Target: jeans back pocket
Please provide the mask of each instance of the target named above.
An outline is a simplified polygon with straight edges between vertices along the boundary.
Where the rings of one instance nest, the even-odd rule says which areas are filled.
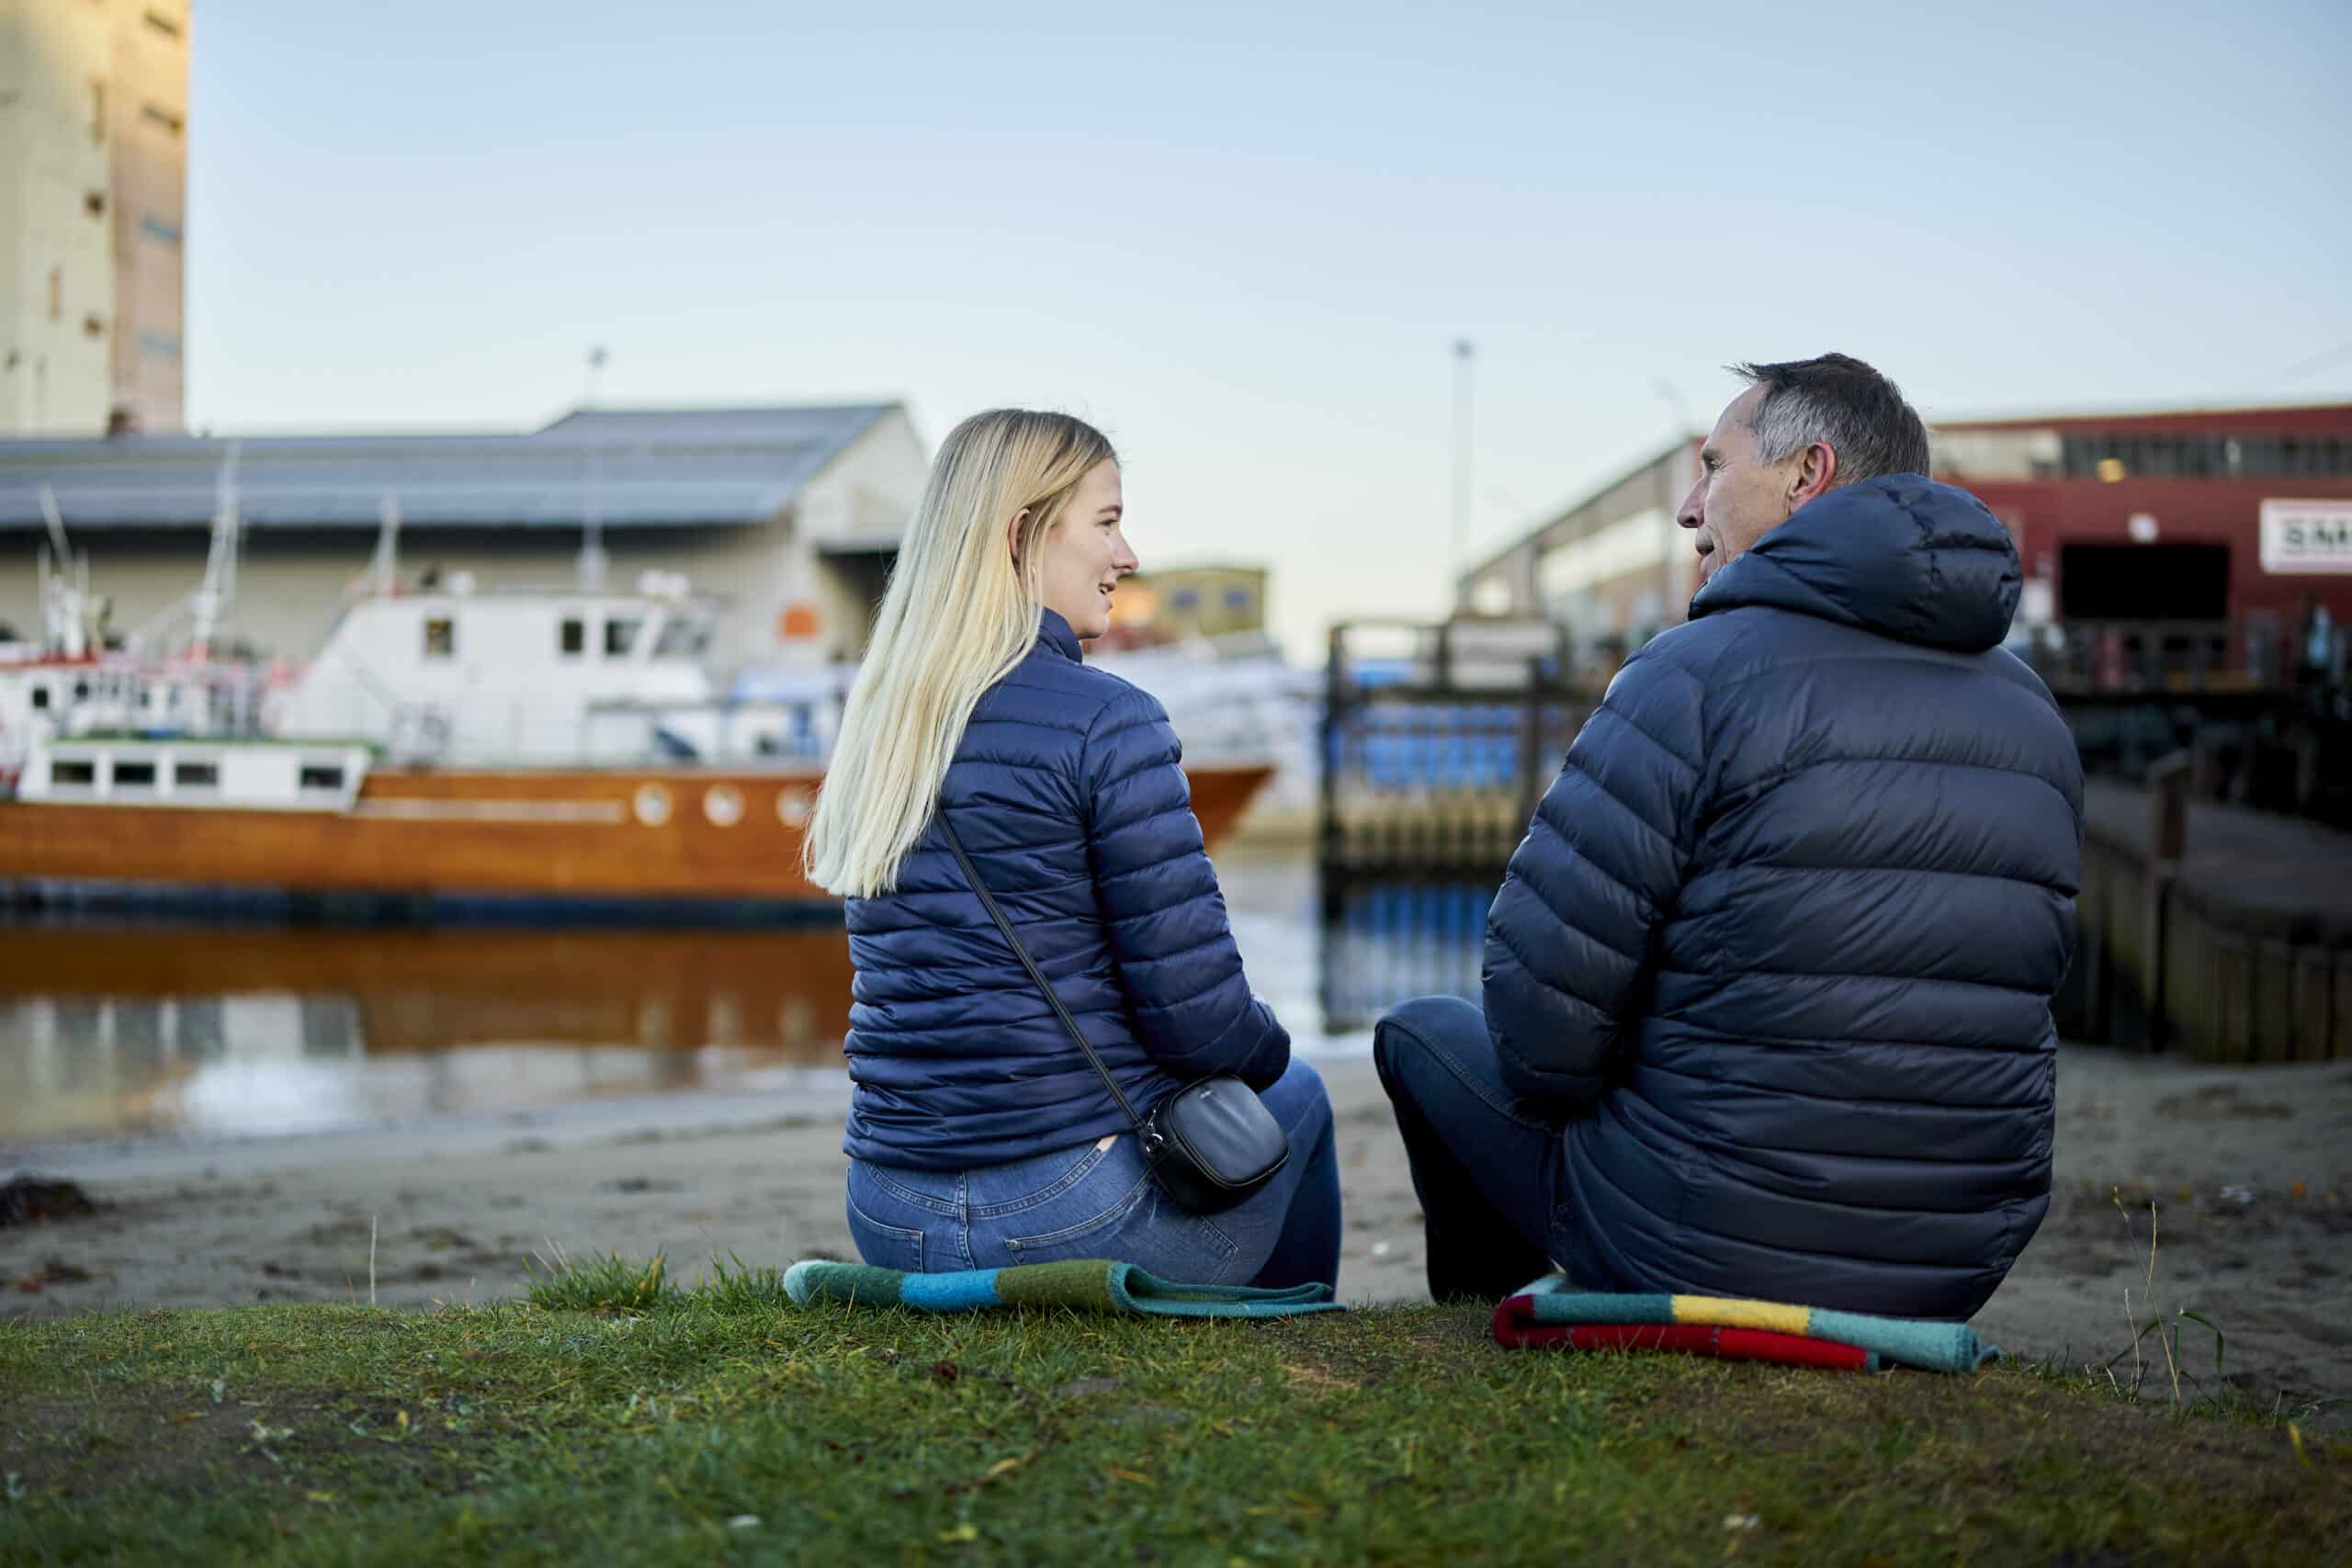
[[[1174,1205],[1137,1161],[1138,1168],[1103,1170],[1102,1180],[1083,1183],[1069,1196],[1072,1200],[1020,1216],[1022,1235],[1003,1236],[1001,1243],[1008,1262],[1018,1264],[1094,1258],[1130,1263],[1165,1280],[1196,1283],[1221,1283],[1237,1249],[1235,1242],[1210,1221]]]
[[[1004,1236],[1003,1245],[1017,1261],[1047,1261],[1058,1257],[1101,1256],[1087,1252],[1080,1244],[1113,1234],[1146,1198],[1151,1179],[1146,1173],[1112,1197],[1106,1192],[1077,1202],[1048,1203],[1018,1217],[1029,1226],[1052,1225],[1050,1229],[1031,1230],[1028,1234]]]
[[[856,1173],[854,1167],[849,1190],[844,1194],[850,1233],[861,1258],[869,1265],[918,1273],[924,1271],[924,1234],[922,1229],[895,1224],[878,1219],[858,1205]],[[886,1209],[896,1205],[877,1201],[870,1190],[867,1201]]]

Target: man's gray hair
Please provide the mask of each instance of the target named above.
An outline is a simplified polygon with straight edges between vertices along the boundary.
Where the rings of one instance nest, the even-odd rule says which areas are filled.
[[[1931,458],[1927,427],[1893,382],[1864,362],[1835,353],[1804,361],[1738,364],[1729,367],[1734,374],[1765,389],[1749,420],[1764,463],[1781,463],[1817,441],[1831,447],[1837,457],[1833,489],[1889,473],[1928,474]]]

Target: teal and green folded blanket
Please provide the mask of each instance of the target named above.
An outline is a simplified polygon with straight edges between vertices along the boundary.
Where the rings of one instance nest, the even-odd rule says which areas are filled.
[[[1894,1318],[1758,1301],[1687,1295],[1581,1292],[1557,1274],[1534,1282],[1498,1305],[1492,1322],[1493,1337],[1507,1348],[1673,1350],[1727,1359],[1862,1371],[1894,1365],[1941,1372],[1970,1371],[1999,1355],[1964,1324]]]
[[[826,1302],[865,1306],[902,1306],[924,1312],[947,1313],[1029,1306],[1057,1307],[1086,1312],[1184,1317],[1274,1317],[1341,1309],[1329,1284],[1310,1284],[1283,1289],[1186,1284],[1163,1280],[1133,1265],[1105,1260],[1079,1260],[943,1273],[912,1273],[861,1264],[804,1259],[790,1266],[784,1280],[788,1296],[799,1305]]]

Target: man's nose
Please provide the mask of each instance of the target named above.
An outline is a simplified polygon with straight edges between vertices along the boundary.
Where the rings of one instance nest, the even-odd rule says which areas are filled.
[[[1703,502],[1704,486],[1702,481],[1695,484],[1684,499],[1677,513],[1677,524],[1687,529],[1696,529],[1703,525]]]

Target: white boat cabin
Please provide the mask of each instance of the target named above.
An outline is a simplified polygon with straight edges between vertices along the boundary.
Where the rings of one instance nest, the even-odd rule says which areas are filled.
[[[617,765],[654,761],[690,763],[821,755],[831,739],[832,715],[820,707],[723,703],[703,663],[717,624],[716,606],[688,597],[682,579],[654,577],[635,594],[572,590],[477,592],[462,574],[432,592],[370,595],[347,606],[312,662],[265,709],[264,728],[277,739],[362,741],[381,747],[397,761],[462,765]]]
[[[356,799],[371,760],[368,748],[213,741],[199,739],[153,740],[112,737],[35,741],[24,759],[16,791],[17,799],[65,804],[115,805],[154,804],[181,807],[348,812]]]

